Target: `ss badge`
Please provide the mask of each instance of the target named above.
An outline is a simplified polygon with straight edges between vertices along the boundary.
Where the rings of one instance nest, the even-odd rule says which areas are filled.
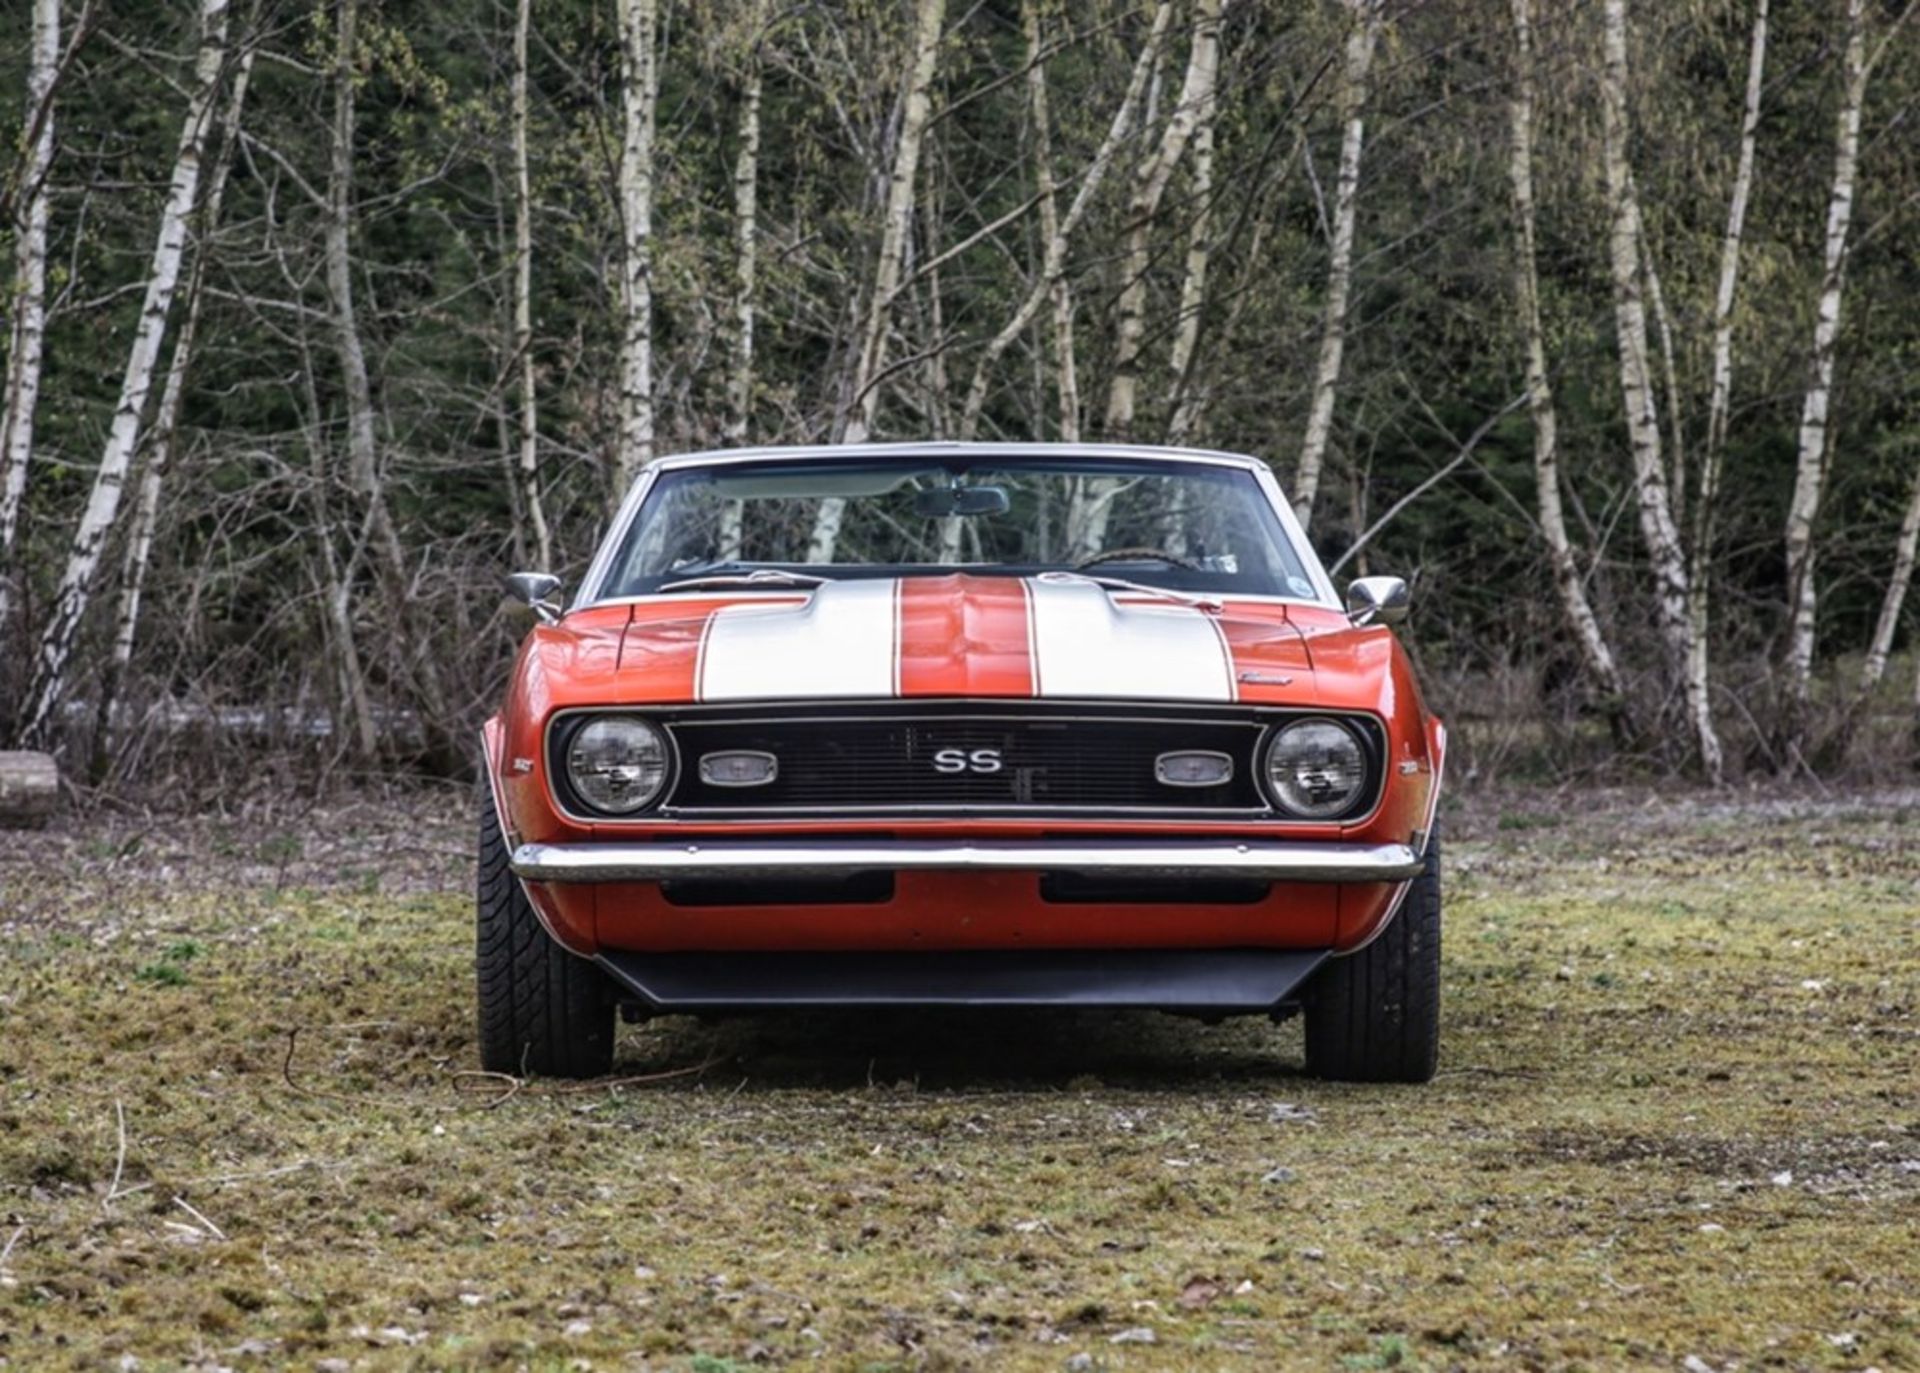
[[[992,774],[1002,770],[1001,750],[985,748],[970,751],[955,747],[942,749],[933,754],[933,766],[936,771],[945,774],[959,774],[963,773]]]

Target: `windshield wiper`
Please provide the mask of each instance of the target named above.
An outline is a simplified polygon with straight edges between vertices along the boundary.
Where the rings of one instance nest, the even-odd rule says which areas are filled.
[[[664,594],[690,590],[721,588],[755,588],[778,587],[811,588],[827,583],[831,578],[771,568],[761,568],[746,572],[715,573],[662,584],[654,594]]]
[[[1051,582],[1075,582],[1091,584],[1103,589],[1138,593],[1194,607],[1211,614],[1219,614],[1223,608],[1223,602],[1215,596],[1189,594],[1120,578],[1074,571],[1049,571],[1038,574],[1037,580]]]

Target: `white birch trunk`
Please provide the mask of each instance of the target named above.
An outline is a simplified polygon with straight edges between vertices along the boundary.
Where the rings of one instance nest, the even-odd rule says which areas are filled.
[[[0,399],[0,635],[4,635],[10,612],[10,574],[33,442],[34,424],[42,371],[46,302],[46,263],[49,211],[47,185],[54,144],[53,90],[59,62],[60,0],[34,0],[29,60],[24,137],[32,139],[21,169],[25,194],[19,208],[16,227],[15,278],[11,292],[9,343],[4,399]]]
[[[193,263],[185,291],[186,309],[163,384],[159,405],[145,441],[146,456],[137,492],[134,517],[122,570],[116,625],[109,666],[101,694],[96,751],[105,743],[113,708],[131,663],[164,483],[173,455],[184,390],[205,298],[203,286],[208,269],[211,239],[218,226],[230,159],[222,154],[207,170],[207,187],[194,236]],[[237,144],[242,113],[257,49],[249,43],[238,60],[220,122],[222,153],[228,155]]]
[[[227,42],[229,0],[203,0],[194,81],[158,229],[143,301],[106,444],[41,640],[28,689],[23,734],[30,739],[51,737],[57,708],[69,686],[72,654],[108,536],[115,522],[166,330],[179,275],[190,214],[198,192],[204,148]]]
[[[1330,261],[1321,340],[1315,372],[1309,414],[1293,484],[1296,513],[1303,526],[1308,525],[1325,463],[1343,357],[1358,190],[1364,139],[1364,114],[1371,63],[1383,21],[1384,0],[1344,0],[1354,17],[1346,48],[1341,99],[1344,128],[1331,229]]]
[[[1041,43],[1042,32],[1036,0],[1022,5],[1028,40],[1028,96],[1033,128],[1033,157],[1040,204],[1043,240],[1042,279],[1050,305],[1051,325],[1050,349],[1056,405],[1056,439],[1066,444],[1080,441],[1080,403],[1072,285],[1065,272],[1066,234],[1059,214],[1053,160],[1051,104]],[[1111,160],[1111,154],[1088,172],[1097,186]],[[1162,14],[1170,16],[1170,6],[1163,5]]]
[[[1652,308],[1654,325],[1659,339],[1668,427],[1667,436],[1670,502],[1676,529],[1685,528],[1686,474],[1684,431],[1682,423],[1673,326],[1651,244],[1645,237],[1643,223],[1641,245],[1642,265],[1648,301]],[[1638,202],[1637,184],[1632,193]]]
[[[1757,0],[1750,41],[1749,60],[1740,142],[1716,286],[1707,430],[1696,477],[1689,554],[1688,602],[1690,635],[1689,681],[1698,676],[1702,692],[1710,673],[1711,591],[1720,484],[1731,397],[1733,313],[1736,298],[1745,218],[1752,191],[1768,32],[1768,0]]]
[[[854,379],[849,416],[843,437],[847,443],[864,442],[871,433],[877,413],[882,369],[885,363],[891,309],[900,284],[914,210],[918,168],[931,111],[931,95],[945,13],[945,0],[919,0],[910,73],[905,91],[902,122],[888,187],[881,240]]]
[[[1621,385],[1630,445],[1639,524],[1653,569],[1658,624],[1672,679],[1684,687],[1691,732],[1704,771],[1712,778],[1721,775],[1724,759],[1712,718],[1707,684],[1696,657],[1688,610],[1688,578],[1685,557],[1670,503],[1651,373],[1648,325],[1642,291],[1643,236],[1639,206],[1628,159],[1627,52],[1625,0],[1605,0],[1602,99],[1603,146],[1610,215],[1609,243]]]
[[[1216,100],[1210,88],[1201,110],[1192,140],[1193,163],[1189,192],[1192,207],[1178,315],[1170,360],[1171,378],[1167,443],[1177,445],[1186,443],[1199,419],[1199,392],[1193,387],[1193,369],[1199,344],[1201,315],[1206,301],[1213,224]],[[1167,548],[1177,554],[1184,552],[1173,544],[1184,543],[1184,520],[1169,525]]]
[[[1588,673],[1607,701],[1606,711],[1619,733],[1630,731],[1624,686],[1614,655],[1588,599],[1567,528],[1560,487],[1556,408],[1549,380],[1538,291],[1536,221],[1533,176],[1535,62],[1532,23],[1533,0],[1511,0],[1516,46],[1514,93],[1510,102],[1511,154],[1509,166],[1515,226],[1515,286],[1526,343],[1526,378],[1529,410],[1533,426],[1538,515],[1561,607]]]
[[[1920,462],[1916,462],[1912,492],[1896,541],[1895,560],[1860,677],[1860,691],[1863,696],[1871,692],[1884,676],[1907,593],[1911,583],[1917,550],[1920,546]]]
[[[1129,80],[1128,87],[1101,143],[1080,180],[1080,188],[1056,231],[1044,233],[1042,270],[1013,316],[983,349],[963,405],[958,436],[969,440],[976,436],[995,365],[1010,345],[1026,331],[1044,303],[1052,303],[1062,442],[1078,442],[1081,436],[1079,391],[1073,329],[1073,296],[1065,268],[1069,243],[1103,182],[1134,121],[1171,22],[1173,0],[1162,0]],[[1044,71],[1036,62],[1028,77],[1036,127],[1036,160],[1044,163],[1036,176],[1043,193],[1054,184],[1050,158],[1051,126],[1047,111]]]
[[[517,0],[511,104],[515,212],[512,345],[517,359],[519,387],[517,474],[522,507],[532,533],[537,566],[544,571],[552,568],[551,539],[540,488],[536,371],[533,355],[532,292],[532,201],[529,155],[529,109],[528,74],[532,0]]]
[[[387,505],[379,474],[377,422],[370,375],[358,319],[351,252],[354,197],[353,193],[358,0],[340,0],[336,12],[336,42],[333,65],[333,119],[329,155],[324,251],[331,326],[345,401],[349,478],[365,507],[374,538],[376,560],[386,580],[396,614],[405,608],[406,558]]]
[[[764,40],[765,0],[761,0],[754,12],[739,117],[739,144],[733,172],[735,257],[734,334],[728,385],[729,409],[726,434],[732,444],[746,444],[751,425],[756,309],[758,226],[757,206],[764,65],[760,45]]]
[[[654,457],[655,428],[652,365],[652,311],[651,230],[653,195],[653,151],[658,84],[658,0],[617,0],[623,77],[623,141],[619,168],[624,250],[622,304],[624,313],[620,365],[619,447],[613,500],[617,504],[635,477]]]
[[[903,91],[902,120],[888,183],[881,240],[873,277],[841,435],[843,443],[866,442],[876,420],[892,304],[900,286],[914,210],[919,161],[931,110],[931,95],[945,15],[945,0],[919,0],[908,76]],[[809,562],[824,563],[832,561],[845,511],[844,500],[828,497],[819,504],[810,541]]]
[[[1179,97],[1155,146],[1139,165],[1127,211],[1127,236],[1120,262],[1121,289],[1116,310],[1113,368],[1103,422],[1103,435],[1108,441],[1125,442],[1132,436],[1137,407],[1139,360],[1145,325],[1151,228],[1173,171],[1184,154],[1205,111],[1212,106],[1218,78],[1221,0],[1195,0],[1195,23],[1186,71]],[[1109,503],[1100,501],[1096,507],[1103,515]]]
[[[1804,711],[1810,697],[1817,605],[1813,527],[1821,505],[1830,450],[1829,417],[1858,162],[1861,115],[1869,67],[1866,56],[1864,0],[1848,0],[1843,97],[1837,123],[1834,170],[1827,213],[1824,264],[1811,357],[1811,375],[1798,429],[1796,475],[1785,528],[1786,566],[1790,620],[1785,666],[1794,717],[1789,730],[1795,744],[1804,730]]]

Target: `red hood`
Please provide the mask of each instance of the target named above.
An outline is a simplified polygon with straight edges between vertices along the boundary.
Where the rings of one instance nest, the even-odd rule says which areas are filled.
[[[1313,664],[1285,603],[1229,600],[1218,612],[1148,594],[1106,590],[1074,577],[1015,578],[957,575],[837,581],[813,590],[641,601],[623,608],[617,663],[587,649],[586,637],[599,644],[614,627],[600,619],[568,657],[574,684],[607,700],[660,702],[960,697],[1199,700],[1295,704],[1315,701]],[[610,617],[614,607],[587,614]]]

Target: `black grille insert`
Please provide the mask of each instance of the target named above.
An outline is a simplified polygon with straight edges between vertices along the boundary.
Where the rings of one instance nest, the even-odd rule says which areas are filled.
[[[1175,815],[1201,813],[1259,815],[1272,813],[1257,778],[1259,751],[1270,727],[1294,714],[1234,707],[1205,707],[905,702],[862,706],[722,707],[661,713],[675,744],[679,766],[662,812],[743,816],[800,812],[993,814],[1093,812]],[[743,750],[771,754],[779,761],[775,781],[758,787],[715,786],[700,780],[699,760],[708,753]],[[1177,750],[1215,752],[1233,759],[1232,775],[1223,783],[1196,787],[1167,785],[1155,776],[1155,759]],[[1375,770],[1375,784],[1355,814],[1371,809],[1378,783],[1379,739],[1376,725],[1360,720]]]

